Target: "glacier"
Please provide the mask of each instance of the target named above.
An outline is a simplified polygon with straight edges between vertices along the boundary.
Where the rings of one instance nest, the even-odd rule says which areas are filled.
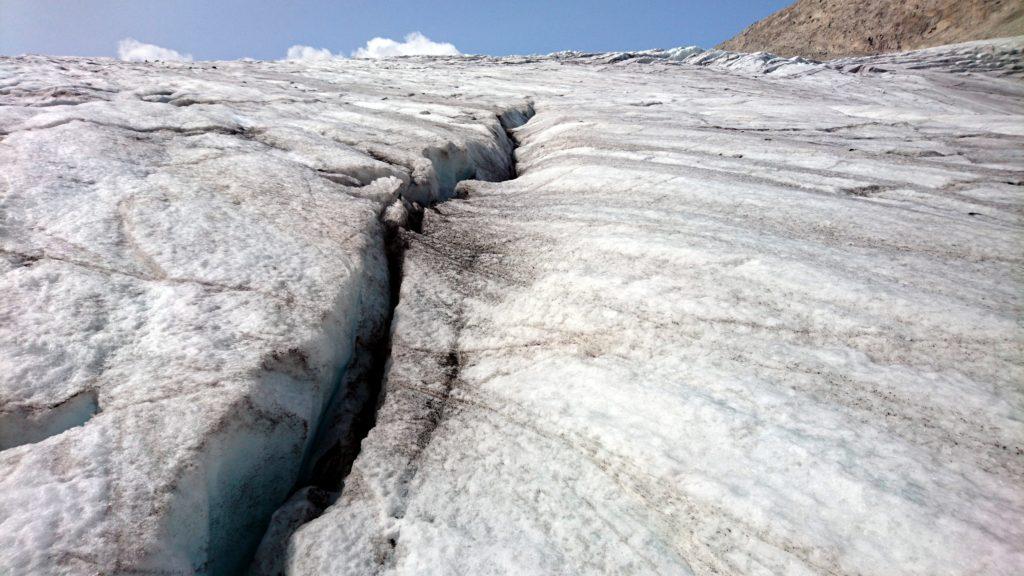
[[[1024,567],[1024,355],[1022,249],[1024,245],[1024,38],[828,62],[687,48],[596,54],[573,52],[518,57],[450,56],[257,62],[139,62],[35,56],[0,59],[0,568],[10,574],[1018,574]]]

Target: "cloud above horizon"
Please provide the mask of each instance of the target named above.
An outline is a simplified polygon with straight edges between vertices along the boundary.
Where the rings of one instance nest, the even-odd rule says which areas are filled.
[[[293,45],[288,49],[285,60],[304,60],[308,61],[327,60],[338,58],[342,58],[344,56],[332,54],[331,51],[325,48],[316,48],[311,46],[299,45]]]
[[[460,51],[451,43],[433,41],[418,31],[407,34],[402,43],[389,38],[375,37],[367,42],[365,46],[359,48],[351,53],[351,57],[356,58],[378,59],[399,56],[426,55],[461,55]],[[344,59],[345,55],[332,53],[329,49],[303,45],[293,45],[288,49],[285,59],[296,61],[324,61],[334,59]]]
[[[396,56],[425,55],[459,55],[463,54],[451,43],[435,42],[419,32],[413,32],[405,36],[403,43],[388,38],[376,37],[368,41],[366,45],[351,53],[353,58],[384,58]]]
[[[164,61],[193,61],[192,54],[183,54],[171,49],[151,44],[144,43],[129,37],[119,41],[117,53],[119,60],[135,62],[163,60]]]

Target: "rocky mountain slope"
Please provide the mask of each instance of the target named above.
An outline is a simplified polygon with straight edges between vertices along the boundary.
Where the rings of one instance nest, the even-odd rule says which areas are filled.
[[[853,2],[842,0],[799,0],[792,5],[752,25],[735,37],[721,44],[722,49],[745,52],[766,51],[784,56],[800,56],[822,60],[833,58],[894,52],[975,40],[1024,35],[1024,0],[861,0]]]
[[[0,574],[1019,574],[1024,563],[1022,284],[1024,89],[1016,62],[1022,43],[1007,41],[824,64],[766,56],[683,50],[500,58],[410,58],[382,61],[126,63],[100,59],[0,58],[0,486]]]

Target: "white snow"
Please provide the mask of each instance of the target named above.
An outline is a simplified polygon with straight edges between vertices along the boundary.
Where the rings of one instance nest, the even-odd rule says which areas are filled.
[[[1024,87],[1012,56],[1018,39],[828,64],[686,49],[607,54],[560,53],[546,57],[355,59],[146,64],[40,57],[0,58],[0,475],[0,573],[231,573],[254,558],[253,573],[328,574],[1018,574],[1024,566],[1022,261]],[[409,232],[383,405],[336,503],[314,519],[328,497],[297,485],[325,406],[385,325],[389,286],[382,225],[408,222],[412,205],[445,201],[426,211],[422,234]],[[519,140],[514,173],[505,127]]]

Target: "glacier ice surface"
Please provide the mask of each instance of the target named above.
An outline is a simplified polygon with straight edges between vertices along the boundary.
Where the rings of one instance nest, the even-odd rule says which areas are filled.
[[[1024,112],[1018,39],[827,63],[689,49],[501,58],[473,57],[146,64],[32,56],[0,60],[0,573],[233,573],[242,570],[299,574],[763,574],[1018,574],[1024,565],[1021,278]],[[331,401],[344,392],[364,348],[388,330],[392,344],[380,411],[337,498],[302,485]],[[405,232],[401,290],[390,328],[386,226],[407,220],[412,203],[426,207],[421,233]]]

